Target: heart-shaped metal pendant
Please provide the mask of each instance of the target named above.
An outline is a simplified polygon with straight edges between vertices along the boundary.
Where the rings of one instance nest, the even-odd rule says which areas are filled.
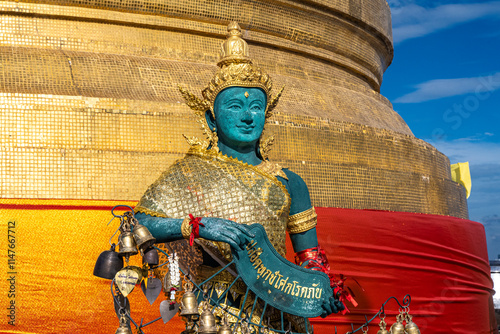
[[[179,304],[176,303],[170,304],[170,301],[166,300],[165,300],[160,303],[160,312],[163,322],[166,323],[172,319],[177,313],[179,309]]]
[[[151,305],[152,305],[160,294],[162,289],[162,285],[161,281],[157,278],[148,278],[147,287],[144,279],[141,284],[141,288],[144,294]]]
[[[137,271],[126,267],[116,273],[115,278],[115,282],[118,288],[125,298],[132,291],[139,280],[139,275]]]

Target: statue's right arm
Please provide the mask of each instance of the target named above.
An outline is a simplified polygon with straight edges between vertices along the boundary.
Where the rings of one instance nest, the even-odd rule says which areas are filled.
[[[241,249],[254,235],[248,230],[247,226],[225,219],[209,217],[203,217],[199,229],[199,233],[200,237],[208,240],[215,241],[226,242],[234,248]],[[160,243],[184,239],[181,231],[182,219],[156,217],[140,212],[135,214],[136,219],[149,230],[156,239],[156,243]]]
[[[135,217],[139,222],[141,224],[148,228],[148,229],[156,239],[156,242],[159,243],[168,242],[183,239],[183,236],[181,230],[182,219],[166,218],[160,217],[156,217],[143,213],[139,212],[135,214]]]

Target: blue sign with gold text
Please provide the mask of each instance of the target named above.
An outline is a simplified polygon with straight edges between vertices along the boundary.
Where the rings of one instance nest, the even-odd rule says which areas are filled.
[[[280,256],[270,243],[263,227],[257,223],[249,226],[250,230],[255,236],[243,250],[232,250],[238,272],[245,283],[257,296],[272,306],[287,313],[308,318],[320,316],[323,312],[322,303],[333,295],[328,276],[324,273],[303,268],[292,263]]]

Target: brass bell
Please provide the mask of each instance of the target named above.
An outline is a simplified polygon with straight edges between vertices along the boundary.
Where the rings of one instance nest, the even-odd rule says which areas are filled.
[[[386,323],[384,319],[381,319],[380,323],[379,324],[380,329],[379,330],[377,333],[378,334],[390,334],[388,330],[387,332],[386,325]]]
[[[402,314],[399,314],[397,317],[397,322],[392,325],[390,329],[390,333],[393,334],[405,334],[405,328],[403,322]]]
[[[118,329],[116,330],[115,334],[132,334],[132,332],[130,328],[127,323],[127,320],[124,314],[123,313],[120,317],[120,325]]]
[[[185,289],[186,291],[183,296],[181,302],[181,310],[180,315],[187,318],[194,318],[198,316],[199,315],[198,310],[198,304],[197,299],[195,295],[192,291],[192,285],[186,283]]]
[[[133,229],[133,232],[134,238],[138,248],[140,249],[142,255],[144,250],[148,248],[154,244],[156,240],[149,231],[146,227],[138,223],[137,222]]]
[[[118,239],[118,243],[119,249],[118,253],[123,256],[127,258],[127,263],[128,261],[128,257],[137,254],[138,252],[134,238],[131,232],[122,232],[119,237]]]
[[[94,268],[93,275],[102,278],[109,279],[113,279],[118,271],[123,268],[123,259],[115,250],[115,244],[112,244],[111,249],[103,252],[99,255]]]
[[[159,263],[159,258],[158,251],[154,248],[150,247],[144,251],[143,259],[142,260],[143,264],[146,263],[151,267],[153,266],[157,266]]]
[[[417,325],[412,321],[412,317],[408,314],[407,314],[405,330],[406,330],[407,334],[420,334],[420,331]]]
[[[201,334],[216,334],[217,332],[215,317],[211,311],[209,309],[208,305],[202,313],[199,322],[199,328],[198,333]]]
[[[217,334],[232,334],[232,331],[227,319],[227,315],[225,315],[222,323],[219,327]]]

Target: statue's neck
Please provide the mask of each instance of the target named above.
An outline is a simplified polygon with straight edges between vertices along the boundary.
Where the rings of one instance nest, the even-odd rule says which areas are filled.
[[[238,146],[236,147],[230,147],[224,144],[223,142],[219,141],[218,146],[220,152],[230,157],[235,158],[243,162],[254,166],[258,165],[263,161],[256,155],[256,149],[255,144]]]

